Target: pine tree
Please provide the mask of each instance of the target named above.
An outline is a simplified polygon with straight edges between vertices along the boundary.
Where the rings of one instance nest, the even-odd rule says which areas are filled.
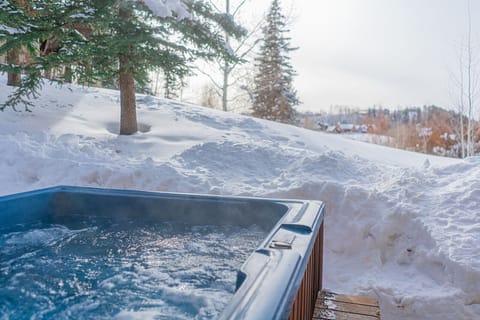
[[[11,33],[0,28],[0,38],[5,42],[0,48],[0,55],[10,49],[25,44],[34,52],[36,59],[26,66],[8,66],[8,70],[14,70],[25,74],[20,87],[0,108],[23,103],[28,106],[28,97],[37,96],[43,82],[42,73],[57,67],[68,67],[66,73],[58,81],[67,81],[73,79],[82,84],[97,82],[118,83],[121,93],[121,109],[120,134],[131,134],[137,131],[135,96],[135,86],[144,86],[148,81],[148,71],[157,68],[163,69],[173,76],[180,78],[189,73],[193,62],[196,58],[211,59],[218,57],[234,59],[225,47],[224,31],[233,36],[241,36],[244,29],[237,27],[228,16],[214,13],[209,4],[198,0],[139,1],[121,0],[54,0],[30,1],[35,4],[34,14],[27,14],[16,5],[15,1],[3,0],[15,15],[15,19],[11,20],[11,15],[0,15],[0,24],[19,31]],[[52,55],[40,56],[36,44],[46,39],[55,39],[60,49]],[[77,30],[87,27],[93,32],[87,37]],[[7,69],[0,66],[0,71]]]
[[[296,74],[290,62],[289,52],[296,49],[291,47],[289,43],[291,39],[285,35],[289,31],[286,27],[286,17],[281,13],[280,0],[273,0],[273,1],[267,16],[267,23],[263,30],[264,36],[263,43],[261,47],[257,65],[258,69],[254,83],[255,86],[254,91],[253,116],[270,120],[286,123],[293,123],[295,116],[294,106],[300,104],[296,92],[293,87],[293,78]]]

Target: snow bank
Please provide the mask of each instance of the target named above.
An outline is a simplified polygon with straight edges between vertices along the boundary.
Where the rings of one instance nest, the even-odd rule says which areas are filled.
[[[325,284],[329,289],[339,292],[368,294],[379,298],[384,319],[480,319],[480,255],[476,252],[480,241],[480,160],[476,158],[464,161],[417,154],[364,143],[284,125],[144,96],[138,98],[138,116],[141,132],[129,137],[118,136],[119,102],[118,93],[113,91],[72,87],[68,90],[47,86],[32,113],[18,113],[8,110],[0,114],[0,151],[3,160],[0,164],[0,195],[60,184],[150,190],[281,197],[324,200],[327,205],[325,263]],[[0,100],[4,99],[9,90],[1,87]]]

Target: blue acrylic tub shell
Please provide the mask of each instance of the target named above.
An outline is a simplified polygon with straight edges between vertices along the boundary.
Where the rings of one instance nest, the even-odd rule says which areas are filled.
[[[221,315],[219,319],[287,319],[299,288],[312,250],[324,217],[324,206],[322,202],[316,201],[286,200],[240,197],[232,197],[171,193],[164,193],[62,186],[0,197],[0,230],[14,225],[37,221],[68,225],[89,215],[99,219],[103,216],[120,221],[134,218],[145,223],[164,221],[185,221],[192,225],[213,224],[229,224],[243,226],[257,225],[271,231],[262,243],[248,258],[238,272],[236,293]]]

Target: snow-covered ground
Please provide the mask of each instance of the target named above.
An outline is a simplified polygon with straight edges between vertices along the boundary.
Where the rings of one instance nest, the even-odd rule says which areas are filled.
[[[117,92],[102,89],[71,87],[62,89],[47,85],[32,113],[17,113],[9,109],[0,114],[0,195],[57,185],[74,185],[164,191],[294,198],[323,200],[327,203],[325,258],[325,286],[335,292],[368,294],[380,298],[383,319],[480,319],[480,159],[457,160],[412,153],[284,125],[145,96],[138,96],[138,116],[141,132],[132,136],[118,136],[119,97]],[[0,75],[0,101],[4,100],[10,89],[5,86],[6,78]]]
[[[345,137],[354,140],[371,143],[381,145],[393,145],[395,141],[394,137],[390,137],[385,135],[381,135],[366,133],[347,133],[342,135]]]

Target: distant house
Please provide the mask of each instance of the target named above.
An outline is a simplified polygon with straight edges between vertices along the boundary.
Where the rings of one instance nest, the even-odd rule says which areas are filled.
[[[355,125],[353,124],[342,123],[338,123],[336,126],[335,131],[338,133],[350,133],[354,131],[355,127]]]
[[[37,46],[38,52],[37,54],[46,56],[52,54],[57,53],[62,47],[58,39],[57,40],[53,35],[52,38],[39,41]],[[73,30],[82,36],[87,39],[93,35],[93,31],[91,27],[87,25],[83,25],[78,23],[74,23],[76,24],[64,26]],[[26,65],[30,63],[32,59],[29,51],[24,47],[19,51],[18,62],[22,65]],[[61,67],[45,72],[44,77],[51,79],[64,74],[66,67]],[[0,63],[7,63],[7,55],[0,55]],[[0,46],[2,43],[0,40]]]
[[[29,62],[30,60],[30,55],[28,51],[24,50],[23,49],[20,53],[19,57],[19,61],[21,64],[25,64]],[[7,63],[7,59],[6,55],[0,55],[0,63]],[[1,41],[0,40],[0,45],[4,44]]]
[[[321,123],[321,122],[317,124],[317,126],[320,130],[324,131],[328,131],[328,128],[331,127],[327,124],[329,123]]]
[[[329,125],[326,130],[327,133],[335,133],[336,131],[336,127],[337,126]]]

